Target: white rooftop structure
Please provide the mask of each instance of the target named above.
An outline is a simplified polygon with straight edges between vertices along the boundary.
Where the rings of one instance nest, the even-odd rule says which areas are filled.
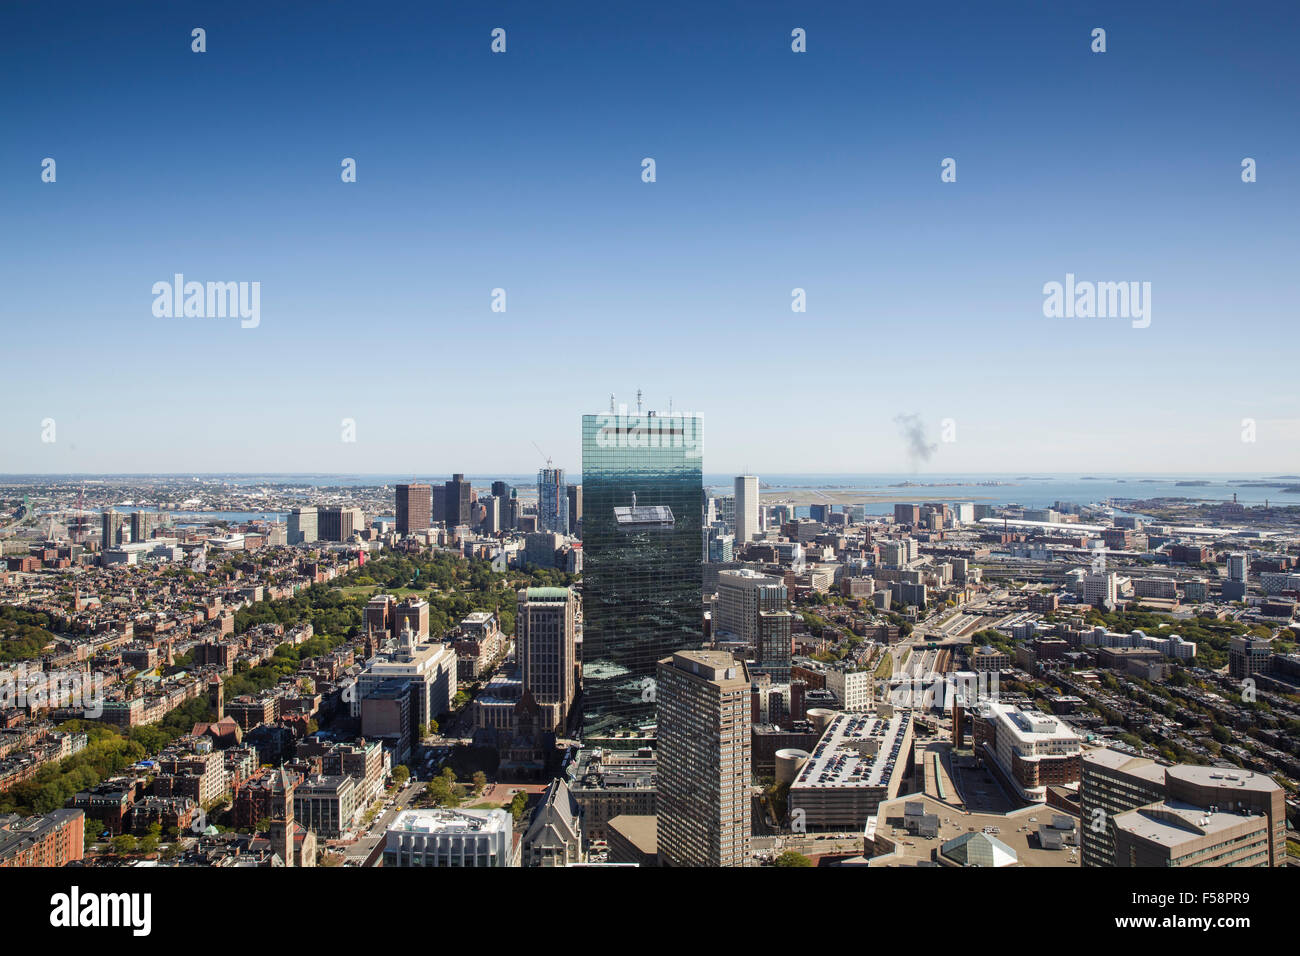
[[[387,830],[383,865],[399,867],[510,867],[519,865],[518,849],[514,837],[512,816],[500,808],[491,810],[406,810],[400,813]]]
[[[1005,776],[1015,782],[1023,799],[1042,803],[1046,797],[1046,786],[1040,785],[1028,786],[1016,771],[1018,765],[1023,766],[1046,760],[1057,760],[1082,754],[1082,738],[1073,729],[1056,717],[1031,708],[1023,710],[1012,705],[985,701],[979,704],[975,711],[985,720],[992,721],[996,727],[996,746],[993,756]]]
[[[510,817],[504,811],[492,810],[457,810],[443,809],[423,810],[414,809],[401,812],[389,827],[389,832],[441,833],[445,832],[464,833],[490,832],[501,829]]]

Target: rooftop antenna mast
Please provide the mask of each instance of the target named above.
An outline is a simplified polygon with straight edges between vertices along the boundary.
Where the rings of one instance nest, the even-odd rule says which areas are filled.
[[[642,393],[641,389],[637,389],[637,410],[639,416],[642,412]]]
[[[614,393],[610,393],[610,399],[609,410],[612,415],[616,412],[615,401],[615,397]]]

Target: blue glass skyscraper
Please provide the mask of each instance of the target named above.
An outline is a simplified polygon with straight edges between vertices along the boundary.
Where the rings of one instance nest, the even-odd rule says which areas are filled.
[[[569,534],[569,503],[564,469],[545,468],[538,471],[538,530],[565,534]]]
[[[677,651],[702,646],[702,563],[703,543],[702,418],[696,415],[612,412],[583,416],[583,583],[584,607],[583,676],[584,735],[588,737],[653,719],[655,708],[655,662]]]

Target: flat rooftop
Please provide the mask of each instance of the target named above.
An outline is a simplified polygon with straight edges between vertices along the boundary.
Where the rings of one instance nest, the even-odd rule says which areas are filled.
[[[888,718],[869,714],[843,713],[836,716],[827,728],[812,754],[802,767],[792,786],[802,788],[884,786],[888,784],[894,768],[902,754],[902,746],[912,719],[911,711],[901,711]]]
[[[1050,826],[1057,817],[1069,817],[1077,834],[1079,819],[1055,808],[1039,805],[1021,808],[1006,814],[963,812],[928,795],[910,793],[882,803],[877,814],[868,820],[866,838],[873,841],[878,834],[890,840],[897,846],[894,852],[871,858],[868,865],[875,867],[911,867],[930,860],[943,845],[965,834],[986,832],[1015,852],[1019,867],[1079,867],[1079,850],[1068,845],[1056,850],[1043,848],[1040,841],[1039,827]],[[938,816],[938,833],[931,838],[910,834],[900,825],[896,826],[890,822],[904,818],[906,803],[922,802],[922,812]]]
[[[1056,740],[1082,740],[1073,729],[1057,718],[1036,709],[1023,710],[1012,705],[989,703],[981,708],[984,714],[994,716],[998,719],[999,733],[1005,728],[1020,744],[1029,745]]]
[[[1267,775],[1244,770],[1230,769],[1208,766],[1199,766],[1182,764],[1167,768],[1167,776],[1174,779],[1184,780],[1197,785],[1239,789],[1262,793],[1268,793],[1280,790],[1280,785]]]
[[[1205,808],[1177,801],[1165,801],[1119,814],[1113,820],[1116,827],[1139,837],[1171,847],[1200,839],[1205,836],[1229,830],[1253,819],[1264,823],[1264,817],[1221,812],[1211,812]]]
[[[406,810],[400,813],[388,828],[388,832],[429,833],[453,833],[492,832],[501,830],[510,816],[502,811],[448,810],[439,809],[435,810]]]
[[[1109,748],[1098,748],[1090,750],[1085,750],[1081,757],[1084,765],[1091,765],[1139,777],[1154,783],[1163,784],[1168,767],[1157,763],[1149,758],[1129,754]]]
[[[656,758],[653,752],[645,754],[617,751],[580,751],[571,772],[571,777],[568,781],[571,791],[649,789],[656,787]]]
[[[730,652],[703,650],[676,651],[670,659],[674,669],[691,674],[704,680],[720,684],[727,688],[736,685],[749,686],[749,678],[744,667]]]
[[[657,815],[629,815],[625,814],[616,816],[608,821],[608,828],[616,831],[643,853],[652,854],[657,852]]]

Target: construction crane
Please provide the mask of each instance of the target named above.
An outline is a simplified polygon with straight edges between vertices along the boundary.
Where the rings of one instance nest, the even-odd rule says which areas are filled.
[[[552,458],[546,455],[537,443],[534,440],[532,443],[534,447],[544,459],[548,469],[552,469]]]

